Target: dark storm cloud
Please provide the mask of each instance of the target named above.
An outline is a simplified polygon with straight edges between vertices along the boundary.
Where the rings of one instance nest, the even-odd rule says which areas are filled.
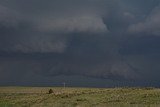
[[[160,31],[160,19],[159,21],[160,17],[160,6],[156,6],[151,12],[148,16],[146,16],[145,20],[141,22],[134,24],[129,27],[129,32],[136,33],[145,33],[153,35],[155,35],[159,36],[160,34],[159,29]]]
[[[53,77],[57,75],[78,75],[121,80],[133,80],[137,81],[141,80],[160,81],[158,72],[160,69],[158,65],[160,56],[159,55],[160,38],[155,36],[159,36],[159,0],[136,0],[132,1],[124,0],[46,0],[48,1],[40,0],[1,0],[0,3],[0,75],[1,84],[6,84],[11,81],[16,84],[17,84],[25,78],[31,82],[36,77],[38,82],[40,78],[43,79]]]
[[[102,15],[100,6],[96,6],[96,4],[92,1],[81,1],[83,2],[78,1],[76,2],[72,0],[65,2],[67,1],[50,1],[46,2],[37,0],[33,1],[28,1],[24,0],[22,1],[16,0],[18,1],[3,1],[2,3],[3,7],[8,11],[3,13],[6,14],[1,19],[3,23],[6,22],[6,23],[3,28],[5,27],[6,28],[6,32],[11,30],[13,29],[12,35],[14,35],[13,37],[14,43],[7,47],[4,47],[5,49],[26,52],[31,52],[29,51],[38,52],[38,51],[45,52],[62,52],[65,50],[67,42],[68,42],[66,35],[66,34],[71,33],[77,32],[78,33],[82,32],[95,33],[103,33],[108,32],[107,26],[103,23]],[[13,17],[8,22],[6,19],[11,16],[15,16],[19,18],[18,19]],[[25,28],[27,27],[21,29],[21,26],[28,26],[28,28]],[[21,23],[22,20],[28,23]],[[11,11],[14,11],[18,14],[16,14]],[[16,23],[12,23],[11,21],[12,20]],[[22,41],[23,38],[23,43],[19,43]],[[84,6],[83,3],[87,3]],[[24,24],[29,24],[27,25],[22,25]],[[105,8],[104,5],[102,8]],[[5,34],[5,36],[7,35],[9,34]]]

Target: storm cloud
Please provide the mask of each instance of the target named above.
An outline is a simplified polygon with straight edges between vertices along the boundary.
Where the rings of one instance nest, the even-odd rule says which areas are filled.
[[[146,82],[153,83],[160,81],[159,65],[160,59],[159,53],[160,43],[160,26],[159,28],[160,20],[160,0],[136,0],[132,1],[124,0],[46,0],[48,1],[40,0],[1,0],[0,3],[0,82],[1,85],[13,85],[26,83],[25,84],[39,83],[39,85],[50,84],[50,81],[58,76],[64,75],[68,77],[73,76],[80,76],[101,79],[105,81],[106,79],[120,81],[135,82],[135,84],[146,84]],[[63,77],[58,79],[63,79]]]

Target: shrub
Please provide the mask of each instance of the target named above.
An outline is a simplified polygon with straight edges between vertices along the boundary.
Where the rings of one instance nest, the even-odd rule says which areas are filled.
[[[53,93],[53,90],[51,89],[50,88],[48,93],[51,94]]]

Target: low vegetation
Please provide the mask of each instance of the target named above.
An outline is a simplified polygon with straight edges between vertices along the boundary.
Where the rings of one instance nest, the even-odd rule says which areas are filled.
[[[160,105],[160,89],[152,88],[110,88],[106,89],[100,88],[101,89],[93,88],[63,88],[43,87],[44,88],[38,87],[1,87],[0,90],[0,107],[51,107],[135,107],[136,104],[136,107],[159,107]]]

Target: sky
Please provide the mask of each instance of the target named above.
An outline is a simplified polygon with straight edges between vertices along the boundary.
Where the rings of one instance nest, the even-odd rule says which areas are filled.
[[[160,0],[46,0],[0,0],[0,85],[31,85],[36,86],[61,85],[61,83],[65,81],[72,86],[77,86],[110,87],[116,84],[130,86],[145,86],[146,84],[149,86],[160,86],[160,41]]]

